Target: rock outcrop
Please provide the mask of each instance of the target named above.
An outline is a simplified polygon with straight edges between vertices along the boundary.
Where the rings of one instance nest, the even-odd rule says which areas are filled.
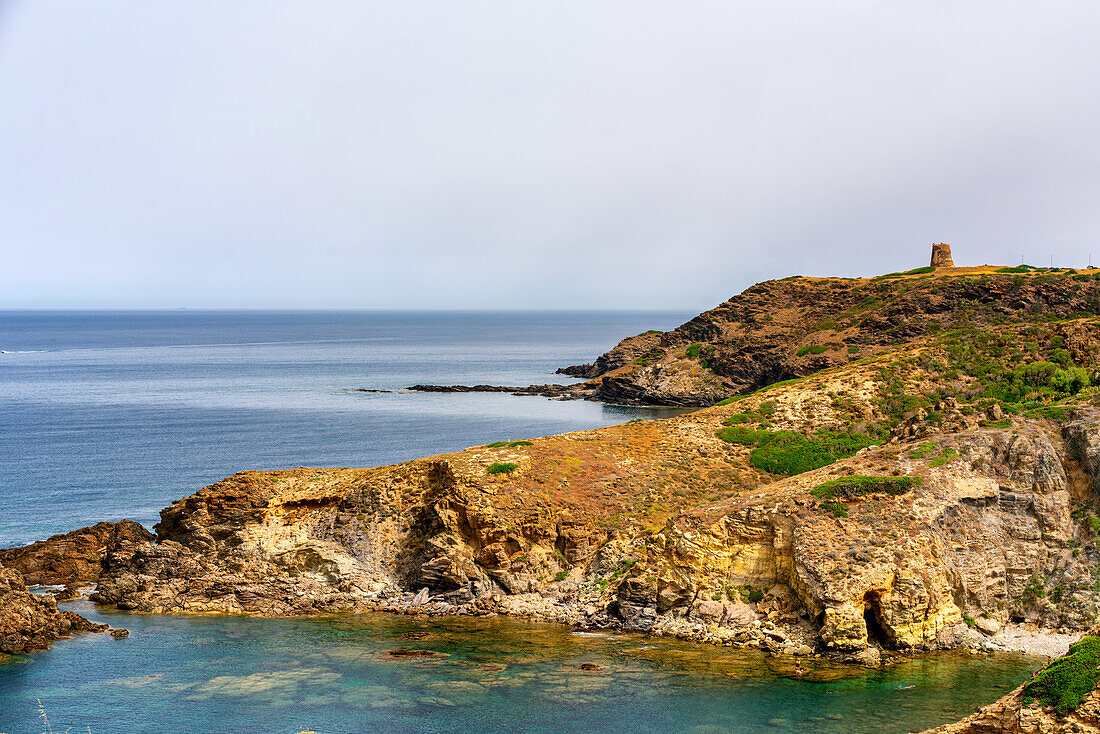
[[[153,540],[155,536],[139,524],[129,519],[116,522],[104,522],[17,548],[0,549],[0,564],[19,571],[26,583],[38,585],[63,585],[78,582],[95,582],[103,571],[103,561],[108,553],[124,550]]]
[[[107,630],[107,625],[94,623],[74,613],[59,610],[53,596],[34,594],[28,591],[20,574],[15,570],[0,566],[0,654],[14,654],[47,649],[52,641],[75,633],[89,631],[98,632]]]
[[[924,734],[1097,734],[1100,730],[1100,688],[1095,687],[1100,674],[1096,669],[1095,649],[1099,640],[1094,636],[1084,638],[1071,648],[1067,655],[1055,660],[1014,691],[959,722],[928,730]]]

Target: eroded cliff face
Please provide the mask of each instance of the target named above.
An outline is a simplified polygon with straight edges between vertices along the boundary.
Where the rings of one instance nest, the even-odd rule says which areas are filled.
[[[846,659],[874,662],[879,647],[912,650],[958,645],[976,635],[963,620],[1030,621],[1066,629],[1087,629],[1100,609],[1096,580],[1095,514],[1100,465],[1100,411],[1083,399],[1044,413],[1006,415],[999,403],[977,398],[982,382],[943,367],[953,344],[928,341],[758,392],[735,403],[658,421],[639,421],[605,429],[485,446],[381,468],[244,472],[202,490],[162,511],[156,542],[108,553],[95,600],[145,612],[220,611],[282,615],[373,608],[410,609],[435,613],[517,613],[576,624],[653,630],[804,654],[813,648]],[[880,436],[856,453],[793,475],[762,460],[752,441],[868,437],[873,426]],[[1077,347],[1079,360],[1093,359],[1096,324],[1073,321],[1041,337]],[[822,484],[854,477],[872,478],[871,489],[833,499],[822,494]],[[875,480],[907,477],[903,492],[878,489]],[[745,439],[728,433],[755,420]],[[925,396],[911,407],[905,396]]]

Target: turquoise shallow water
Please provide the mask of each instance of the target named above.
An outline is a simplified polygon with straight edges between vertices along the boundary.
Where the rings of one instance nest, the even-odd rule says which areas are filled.
[[[701,734],[724,732],[908,732],[955,720],[1013,688],[1041,664],[1036,659],[1017,655],[975,658],[956,654],[936,654],[910,660],[883,671],[867,671],[830,681],[833,670],[820,670],[822,681],[790,676],[790,663],[750,653],[634,635],[580,635],[565,628],[506,620],[424,620],[383,614],[340,618],[271,620],[236,617],[166,617],[99,612],[88,603],[76,603],[75,611],[131,630],[131,637],[117,641],[106,635],[87,635],[57,644],[52,650],[0,665],[0,732],[42,732],[36,717],[36,698],[45,706],[54,731],[149,732],[166,731],[284,733],[310,729],[327,734],[358,732],[679,732]],[[386,652],[404,648],[447,653],[444,659],[389,660]]]

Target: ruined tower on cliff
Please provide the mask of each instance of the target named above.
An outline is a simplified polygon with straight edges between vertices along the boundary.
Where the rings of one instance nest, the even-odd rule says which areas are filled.
[[[930,265],[935,268],[946,267],[955,267],[952,258],[950,245],[945,243],[932,244],[932,249]]]

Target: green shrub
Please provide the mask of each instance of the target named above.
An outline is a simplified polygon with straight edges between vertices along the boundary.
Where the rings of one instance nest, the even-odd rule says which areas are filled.
[[[804,356],[807,354],[811,354],[815,355],[823,353],[828,350],[828,347],[824,345],[805,345],[797,351],[796,356]]]
[[[1006,267],[998,269],[994,272],[999,273],[1023,273],[1032,271],[1037,269],[1032,266],[1023,264],[1013,267]]]
[[[488,468],[488,473],[493,474],[509,474],[519,467],[517,464],[508,462],[500,463],[492,463]]]
[[[555,574],[554,579],[557,582],[563,581],[568,575],[568,571],[562,570]]]
[[[648,350],[633,361],[634,364],[643,366],[648,364],[652,361],[657,360],[664,356],[665,352],[661,349],[655,347]]]
[[[1039,576],[1034,576],[1029,581],[1023,592],[1023,598],[1026,600],[1045,598],[1046,594],[1045,580]]]
[[[900,495],[921,484],[922,478],[911,476],[877,476],[851,475],[825,482],[811,490],[809,494],[824,500],[833,500],[838,498],[852,499],[869,494],[883,492],[893,495]]]
[[[971,628],[976,628],[976,621],[973,617],[969,615],[964,613],[963,616],[963,620],[966,625]]]
[[[714,405],[718,406],[723,406],[732,404],[741,400],[743,396],[734,396],[723,399],[719,401]]]
[[[1035,678],[1024,687],[1023,698],[1025,705],[1036,701],[1045,706],[1053,706],[1062,714],[1076,709],[1084,697],[1096,687],[1100,678],[1100,637],[1089,635],[1070,647],[1068,655],[1057,659],[1037,674]]]
[[[1045,418],[1055,420],[1064,420],[1069,417],[1074,406],[1055,406],[1044,406],[1031,410],[1026,413],[1027,417],[1032,418]]]
[[[901,274],[906,275],[912,275],[925,274],[934,272],[936,268],[929,266],[924,266],[905,271]]]
[[[841,502],[824,502],[819,505],[819,508],[831,512],[835,517],[839,518],[848,517],[849,515],[848,506]]]
[[[734,602],[738,596],[744,601],[752,603],[757,603],[763,600],[765,594],[760,590],[754,589],[749,585],[735,586],[737,587],[726,586],[725,589],[727,598]]]
[[[686,356],[694,359],[698,359],[702,367],[706,369],[710,369],[710,364],[704,355],[709,354],[712,350],[711,346],[698,343],[693,343],[688,346],[685,351]]]
[[[727,420],[727,424],[731,425],[755,422],[760,419],[758,415],[751,413],[737,413],[730,416]]]
[[[760,414],[766,417],[770,417],[776,412],[777,406],[777,401],[767,401],[762,403],[761,403],[758,409]]]
[[[528,446],[533,445],[533,442],[526,440],[519,440],[515,441],[499,441],[487,444],[486,446],[490,448],[511,447]]]
[[[718,437],[728,442],[755,446],[750,455],[750,465],[772,474],[793,475],[816,469],[852,455],[861,449],[874,444],[876,439],[865,434],[833,431],[820,431],[810,438],[794,431],[772,431],[734,425],[717,431]]]

